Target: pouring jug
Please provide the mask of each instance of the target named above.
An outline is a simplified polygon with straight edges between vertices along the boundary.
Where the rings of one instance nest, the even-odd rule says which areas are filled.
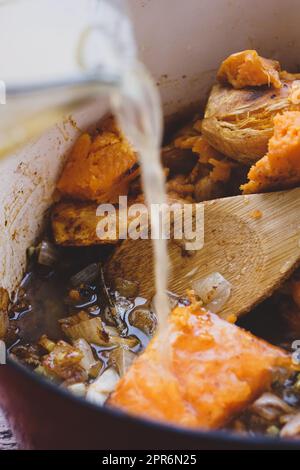
[[[136,55],[136,48],[131,23],[126,11],[126,6],[124,0],[46,0],[13,0],[0,2],[0,24],[2,39],[0,46],[0,158],[13,152],[16,147],[39,135],[50,126],[100,94],[109,94],[122,85],[122,71]]]

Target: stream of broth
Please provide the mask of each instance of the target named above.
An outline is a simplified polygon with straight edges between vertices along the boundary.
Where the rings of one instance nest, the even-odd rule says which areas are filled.
[[[124,133],[139,155],[142,173],[142,179],[145,196],[149,211],[152,207],[166,203],[165,179],[160,157],[160,149],[162,136],[163,122],[162,109],[159,94],[154,82],[145,68],[141,63],[136,62],[123,74],[123,87],[111,97],[116,116]],[[168,263],[167,240],[163,239],[160,217],[151,217],[151,233],[153,248],[156,295],[154,300],[155,308],[158,317],[159,333],[161,337],[167,330],[169,307],[167,292],[168,272]]]

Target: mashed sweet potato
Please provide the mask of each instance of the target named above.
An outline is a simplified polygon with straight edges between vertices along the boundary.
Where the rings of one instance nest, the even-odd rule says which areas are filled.
[[[300,111],[288,111],[282,114],[277,114],[274,118],[274,134],[269,141],[267,154],[254,165],[251,168],[248,174],[249,182],[241,186],[241,188],[245,194],[250,193],[255,193],[279,189],[290,188],[300,184]]]
[[[217,76],[218,80],[223,83],[229,83],[236,89],[238,89],[250,86],[258,86],[265,85],[272,86],[275,88],[281,88],[281,83],[279,74],[280,70],[280,66],[279,62],[261,57],[258,54],[255,50],[246,50],[231,55],[223,61],[218,71]]]
[[[139,173],[139,169],[137,165],[137,156],[133,149],[118,129],[113,119],[109,119],[104,122],[98,135],[93,139],[86,133],[82,134],[76,142],[70,154],[61,176],[57,184],[57,189],[62,196],[75,199],[102,202],[117,202],[119,195],[127,195],[130,183]]]
[[[289,366],[290,362],[289,356],[280,349],[270,345],[238,327],[223,320],[216,315],[205,311],[196,305],[188,307],[176,307],[170,318],[170,363],[165,356],[165,350],[159,344],[156,336],[142,355],[137,358],[127,373],[118,384],[116,389],[109,400],[109,404],[123,409],[131,413],[190,427],[200,427],[209,429],[218,428],[226,424],[237,413],[258,396],[260,392],[268,387],[272,378],[272,368],[279,366]]]

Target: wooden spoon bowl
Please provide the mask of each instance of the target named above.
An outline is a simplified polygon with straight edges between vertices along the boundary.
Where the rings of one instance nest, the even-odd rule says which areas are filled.
[[[256,305],[271,295],[291,274],[298,265],[300,260],[300,189],[273,193],[231,197],[204,202],[205,239],[203,248],[192,253],[183,251],[176,240],[170,240],[168,244],[170,263],[169,290],[181,296],[192,286],[193,281],[203,278],[214,272],[220,272],[232,285],[231,295],[220,314],[224,318],[231,314],[239,316],[249,311]],[[153,260],[151,240],[137,240],[127,239],[117,248],[104,270],[110,283],[117,277],[138,282],[140,287],[139,295],[150,299],[154,294]]]

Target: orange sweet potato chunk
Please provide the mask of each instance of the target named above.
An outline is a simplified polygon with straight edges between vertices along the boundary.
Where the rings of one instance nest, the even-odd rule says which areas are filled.
[[[251,168],[248,174],[249,182],[243,185],[241,188],[245,194],[250,193],[255,193],[272,190],[290,188],[300,184],[300,111],[288,111],[282,114],[277,114],[274,118],[274,133],[269,141],[267,154],[254,165]]]
[[[281,83],[279,74],[280,68],[279,62],[261,57],[258,54],[255,50],[246,50],[231,55],[223,61],[218,71],[217,76],[218,80],[223,83],[229,83],[236,89],[243,88],[249,86],[259,86],[264,85],[273,86],[276,88],[281,88]]]
[[[57,185],[60,195],[75,199],[102,202],[117,202],[119,195],[127,195],[130,183],[139,173],[136,154],[130,145],[118,129],[113,119],[108,119],[104,123],[98,135],[92,140],[89,134],[86,133],[80,136],[76,142],[70,154]]]
[[[226,322],[216,315],[207,312],[194,305],[189,307],[177,307],[170,316],[170,333],[168,337],[170,346],[169,361],[166,357],[166,350],[159,345],[157,336],[151,342],[144,353],[137,358],[125,376],[121,379],[109,400],[109,404],[120,408],[128,412],[158,420],[170,422],[189,427],[197,427],[213,429],[222,427],[263,391],[271,383],[274,367],[290,367],[290,357],[283,351],[257,338],[233,324]]]

